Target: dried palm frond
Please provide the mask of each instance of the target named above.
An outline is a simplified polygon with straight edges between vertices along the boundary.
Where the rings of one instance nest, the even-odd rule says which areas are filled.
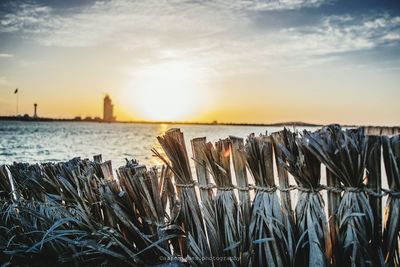
[[[381,164],[382,160],[381,155],[381,146],[382,140],[381,136],[368,135],[368,151],[367,162],[366,166],[367,174],[366,180],[368,189],[376,193],[377,195],[369,195],[369,201],[373,212],[374,220],[374,227],[373,231],[374,233],[372,242],[375,248],[374,252],[372,256],[375,264],[383,267],[386,266],[383,253],[382,242],[382,197],[378,195],[382,194],[382,169]]]
[[[151,264],[169,262],[172,256],[168,244],[172,241],[182,236],[182,232],[175,228],[159,229],[155,234],[147,232],[147,228],[140,224],[133,207],[141,209],[142,202],[147,208],[148,203],[138,199],[134,203],[127,201],[126,192],[121,190],[116,182],[108,179],[112,173],[110,164],[77,159],[65,163],[34,165],[10,165],[12,176],[4,175],[5,168],[1,166],[0,184],[4,186],[5,194],[0,197],[0,262],[16,265],[114,265],[141,266]],[[158,183],[158,174],[154,171],[149,173],[151,182],[141,184],[143,190],[148,192],[152,201],[159,203],[157,199],[159,187],[152,186]],[[9,197],[13,190],[11,184],[3,179],[12,181],[19,197],[14,199]],[[94,174],[96,165],[101,170],[108,173],[107,177],[102,176],[98,177]],[[157,216],[166,213],[157,209]]]
[[[399,195],[400,189],[400,135],[389,138],[390,137],[383,137],[383,151],[385,167],[388,181],[389,188],[391,192],[388,196],[385,209],[385,217],[383,237],[383,244],[385,261],[388,266],[400,267],[400,199]]]
[[[320,191],[320,163],[318,159],[307,150],[297,135],[285,129],[282,133],[284,144],[281,145],[282,155],[280,162],[293,176],[300,189],[298,193],[298,199],[295,211],[297,239],[295,262],[295,266],[327,266],[327,259],[326,252],[330,243],[326,217],[324,210],[324,203]]]
[[[32,165],[25,163],[15,163],[9,166],[10,172],[14,180],[15,192],[18,192],[19,196],[25,199],[32,199],[44,201],[45,199],[45,191],[43,187],[44,183],[40,168],[38,164]]]
[[[105,210],[116,220],[118,227],[123,235],[125,240],[130,240],[136,246],[134,250],[128,247],[123,250],[133,259],[139,259],[145,263],[149,264],[160,263],[172,257],[168,244],[171,241],[183,236],[183,234],[178,227],[163,225],[165,210],[160,211],[160,205],[157,210],[148,207],[161,200],[152,199],[151,193],[154,198],[159,198],[157,188],[153,188],[156,183],[154,178],[146,181],[147,175],[138,171],[137,175],[131,182],[133,186],[133,190],[139,194],[136,198],[129,193],[122,190],[115,190],[115,188],[108,186],[110,182],[103,179],[100,191]],[[149,220],[146,216],[154,216]],[[134,200],[131,203],[130,199]]]
[[[294,260],[294,250],[295,245],[293,241],[294,241],[294,226],[295,222],[294,217],[294,213],[292,209],[291,196],[289,178],[287,170],[280,163],[279,165],[279,160],[282,156],[282,151],[281,146],[284,142],[282,135],[282,131],[271,133],[271,137],[273,142],[274,158],[275,158],[278,180],[279,186],[281,190],[279,195],[280,197],[282,214],[283,214],[284,225],[287,232],[288,247],[293,249],[288,249],[288,257],[292,263]]]
[[[216,228],[220,236],[220,240],[223,251],[218,254],[222,254],[227,262],[222,262],[221,265],[238,266],[239,262],[241,240],[240,239],[240,215],[237,200],[234,193],[230,169],[230,154],[229,139],[217,141],[214,148],[213,143],[208,143],[203,147],[204,159],[209,170],[217,186],[217,192],[214,203],[215,205],[215,213],[217,226]]]
[[[5,165],[1,165],[3,166],[0,166],[0,199],[11,200],[9,199],[13,198],[13,191],[14,193],[14,198],[16,198],[15,193],[13,182],[11,178],[12,177],[9,177],[7,168]]]
[[[118,174],[121,185],[121,187],[126,194],[126,198],[129,199],[127,205],[132,204],[129,208],[133,212],[135,213],[135,218],[140,218],[140,220],[135,220],[137,224],[140,224],[142,231],[148,235],[155,242],[165,237],[167,233],[173,230],[179,230],[179,226],[171,224],[170,217],[166,211],[168,198],[165,194],[169,194],[166,179],[169,179],[165,176],[166,172],[162,169],[161,175],[158,175],[158,171],[155,167],[147,171],[143,165],[135,165],[131,164],[124,167],[119,168]],[[171,253],[168,243],[160,243],[160,246],[166,251]],[[172,206],[174,203],[170,203]]]
[[[374,266],[371,255],[373,250],[372,246],[374,223],[373,213],[365,191],[363,182],[364,178],[364,173],[368,151],[368,137],[365,136],[362,128],[354,130],[342,130],[339,125],[330,125],[314,133],[305,132],[302,142],[306,148],[318,158],[334,175],[342,184],[345,188],[345,192],[338,208],[337,221],[339,224],[339,245],[341,255],[336,255],[336,259],[342,260],[342,263],[336,262],[337,265],[352,266]]]
[[[270,136],[262,135],[258,138],[253,134],[246,139],[245,149],[247,161],[247,165],[254,179],[256,187],[256,194],[253,202],[249,229],[254,251],[254,257],[253,261],[255,266],[291,266],[293,261],[290,251],[293,251],[293,238],[288,232],[284,224],[284,220],[276,190],[273,172],[273,160],[272,139]]]
[[[168,157],[169,161],[163,157],[160,153],[153,149],[153,153],[166,163],[171,169],[174,174],[178,195],[180,202],[179,223],[184,229],[187,235],[187,239],[186,240],[189,257],[188,258],[191,264],[198,265],[206,264],[203,261],[204,258],[206,262],[211,255],[199,204],[195,189],[184,139],[183,133],[178,129],[172,129],[167,131],[164,136],[159,136],[158,141]]]
[[[251,210],[249,184],[247,175],[246,164],[247,161],[244,146],[244,142],[243,138],[233,137],[235,136],[229,136],[232,157],[232,161],[238,190],[239,204],[240,218],[238,222],[241,228],[239,232],[240,236],[240,240],[242,240],[241,246],[240,257],[240,266],[247,266],[252,263],[251,260],[251,256],[252,246],[249,235],[249,231]]]
[[[341,249],[338,245],[338,241],[339,225],[337,217],[337,212],[340,205],[341,199],[341,191],[334,192],[330,189],[327,193],[327,197],[328,221],[330,233],[330,239],[331,243],[330,247],[331,253],[331,257],[330,262],[331,266],[335,266],[342,261],[341,253]],[[331,173],[329,169],[325,168],[326,172],[326,182],[328,187],[336,188],[340,187],[340,181]]]
[[[194,138],[191,142],[197,178],[199,184],[200,196],[202,203],[202,208],[203,216],[205,223],[207,234],[210,246],[211,254],[215,260],[223,256],[222,252],[220,236],[218,229],[217,219],[216,215],[215,206],[215,198],[213,190],[213,186],[211,186],[210,177],[209,173],[207,169],[205,156],[204,151],[206,144],[206,138]],[[213,264],[215,267],[220,266],[220,261],[213,260]]]

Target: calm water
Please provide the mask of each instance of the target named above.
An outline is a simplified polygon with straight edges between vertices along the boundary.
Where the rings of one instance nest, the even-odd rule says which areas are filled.
[[[151,148],[161,149],[156,138],[170,128],[179,127],[184,132],[186,144],[190,155],[190,142],[191,138],[206,136],[208,141],[213,142],[231,135],[244,137],[253,132],[257,134],[276,131],[282,129],[275,127],[233,126],[177,125],[155,124],[132,124],[114,123],[110,124],[78,122],[34,122],[0,121],[0,164],[16,162],[27,162],[31,163],[65,161],[77,156],[92,159],[93,155],[102,154],[104,160],[112,160],[114,168],[121,166],[125,163],[125,158],[138,160],[147,165],[159,165],[160,161],[151,155]]]

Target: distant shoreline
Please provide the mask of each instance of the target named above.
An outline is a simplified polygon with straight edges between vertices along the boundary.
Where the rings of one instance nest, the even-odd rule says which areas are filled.
[[[97,118],[95,119],[70,119],[64,118],[62,119],[41,117],[35,118],[27,116],[0,116],[0,121],[15,121],[38,122],[85,122],[108,123],[112,123],[153,124],[185,125],[197,125],[220,126],[247,126],[272,127],[291,126],[316,127],[320,127],[325,124],[309,123],[296,121],[292,122],[265,123],[239,123],[217,122],[193,122],[171,121],[119,121],[107,122]],[[346,125],[342,124],[343,127],[362,127],[379,129],[384,128],[393,129],[397,129],[400,133],[400,126],[369,125]]]
[[[36,118],[24,116],[0,116],[0,120],[9,121],[27,121],[38,122],[42,121],[47,122],[87,122],[110,123],[125,123],[148,124],[165,124],[188,125],[217,125],[240,126],[284,126],[288,125],[292,126],[296,126],[317,127],[322,126],[322,124],[318,124],[301,122],[294,122],[272,123],[238,123],[216,122],[199,122],[165,121],[114,121],[110,122],[99,119],[66,119],[48,118],[40,117]]]

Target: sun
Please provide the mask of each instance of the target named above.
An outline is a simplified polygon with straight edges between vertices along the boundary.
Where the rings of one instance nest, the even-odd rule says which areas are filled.
[[[140,71],[135,74],[135,81],[130,89],[132,102],[132,108],[139,117],[145,120],[156,121],[170,121],[189,120],[191,116],[195,114],[200,107],[202,98],[200,90],[201,73],[200,70],[188,62],[174,61],[148,67]]]

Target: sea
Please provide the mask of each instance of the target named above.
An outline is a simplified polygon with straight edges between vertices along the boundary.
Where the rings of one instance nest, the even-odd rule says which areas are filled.
[[[10,164],[17,162],[38,163],[67,161],[75,157],[87,158],[92,159],[94,155],[102,154],[103,160],[111,160],[114,169],[124,165],[127,160],[136,159],[140,163],[150,166],[158,166],[163,163],[151,153],[151,149],[154,148],[162,152],[160,145],[156,137],[161,135],[169,129],[174,128],[179,128],[183,131],[189,156],[191,158],[191,151],[190,140],[197,137],[206,137],[208,141],[214,142],[232,136],[246,138],[250,133],[263,134],[281,130],[284,127],[212,125],[166,124],[113,123],[81,122],[45,122],[23,121],[0,121],[0,164]],[[316,128],[308,127],[310,131]]]

